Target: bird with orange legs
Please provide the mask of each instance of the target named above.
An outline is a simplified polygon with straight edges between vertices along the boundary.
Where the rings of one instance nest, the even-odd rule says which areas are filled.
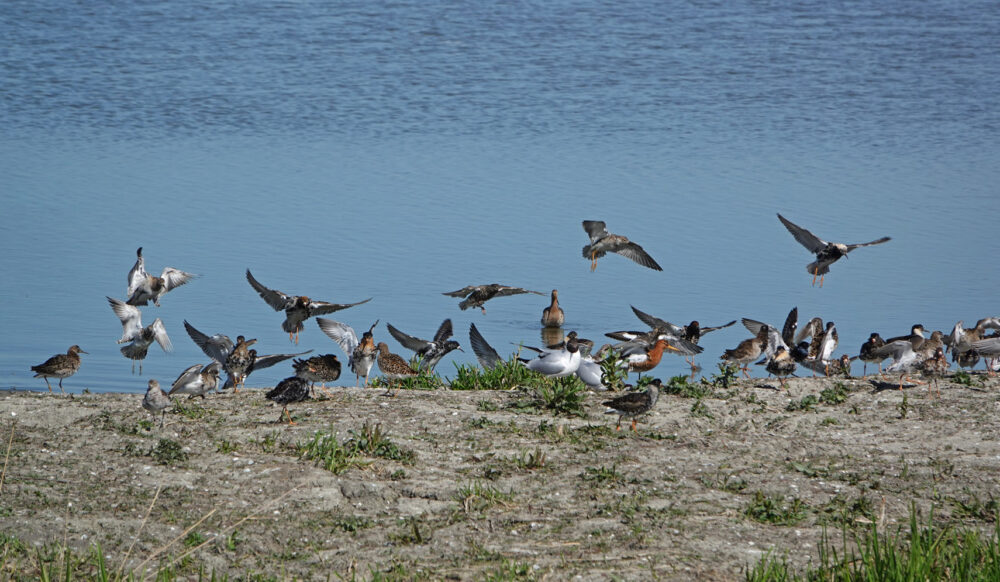
[[[616,431],[620,430],[622,418],[632,418],[631,430],[637,433],[636,426],[637,417],[651,410],[658,400],[659,390],[662,383],[660,379],[652,379],[645,392],[631,392],[603,402],[609,409],[605,414],[618,414],[619,418],[616,427]]]
[[[848,253],[857,248],[881,244],[890,241],[891,237],[884,237],[870,242],[854,244],[837,243],[824,241],[808,230],[791,222],[779,214],[778,218],[795,239],[810,252],[816,255],[816,260],[807,266],[807,271],[814,276],[811,284],[815,285],[817,277],[820,277],[820,287],[823,287],[823,280],[831,265],[842,257],[847,257]]]
[[[597,221],[585,220],[582,224],[590,239],[590,244],[584,246],[582,250],[583,257],[591,260],[591,271],[595,271],[598,258],[605,256],[607,252],[612,252],[625,257],[645,267],[662,272],[660,265],[639,245],[631,241],[625,236],[607,232],[605,221]]]

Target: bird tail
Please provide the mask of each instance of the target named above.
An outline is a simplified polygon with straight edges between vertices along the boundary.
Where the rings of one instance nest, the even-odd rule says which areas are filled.
[[[807,265],[807,270],[808,274],[817,275],[824,275],[830,271],[828,263],[819,261],[815,261]]]

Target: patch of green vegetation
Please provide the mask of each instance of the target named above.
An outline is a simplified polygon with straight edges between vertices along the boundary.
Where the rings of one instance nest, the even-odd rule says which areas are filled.
[[[604,466],[598,467],[585,467],[584,471],[581,475],[582,479],[599,486],[613,486],[625,483],[626,480],[623,474],[617,470],[617,465],[613,465],[610,469]]]
[[[690,415],[693,417],[702,417],[710,419],[714,419],[714,415],[709,410],[707,406],[701,398],[697,398],[692,405],[690,411]]]
[[[679,396],[685,398],[691,398],[700,399],[712,395],[714,391],[711,383],[704,381],[696,383],[689,382],[689,376],[685,375],[679,375],[671,378],[666,384],[662,385],[660,389],[661,393]]]
[[[819,398],[815,395],[810,394],[803,397],[798,401],[791,401],[786,407],[786,411],[814,411],[819,402]]]
[[[360,431],[350,431],[352,438],[345,443],[345,447],[351,447],[357,451],[371,457],[381,458],[398,461],[405,464],[412,464],[417,456],[414,451],[400,447],[391,441],[383,431],[380,424],[371,425],[365,421]]]
[[[168,438],[161,438],[150,452],[150,456],[159,464],[168,466],[187,461],[188,455],[183,449],[182,445],[178,442]]]
[[[817,510],[817,522],[824,525],[835,524],[845,528],[856,527],[861,524],[871,524],[876,518],[875,509],[871,500],[866,496],[862,495],[853,499],[849,499],[843,495],[839,494]]]
[[[486,572],[481,579],[484,582],[502,582],[526,580],[532,580],[536,579],[534,571],[530,564],[504,559],[502,563],[496,567]]]
[[[401,469],[397,469],[390,474],[389,478],[393,481],[398,481],[403,480],[407,478],[407,474],[405,470]]]
[[[952,374],[951,381],[954,383],[970,387],[982,385],[974,381],[973,376],[966,371],[961,369]]]
[[[736,494],[740,493],[745,490],[748,485],[747,480],[735,476],[738,472],[729,472],[724,470],[721,466],[712,479],[704,475],[701,479],[702,484],[707,487]]]
[[[189,399],[185,400],[173,399],[174,404],[171,413],[180,415],[192,420],[199,420],[212,415],[218,415],[216,411],[201,406]]]
[[[419,545],[427,543],[432,539],[433,529],[425,523],[421,515],[417,517],[410,517],[400,520],[402,526],[400,531],[388,534],[388,539],[393,542],[400,545]]]
[[[846,385],[842,382],[836,382],[834,386],[826,388],[820,392],[819,401],[828,405],[835,405],[840,404],[846,401],[849,395],[849,391]]]
[[[224,439],[222,439],[216,443],[216,451],[223,454],[229,454],[235,452],[239,450],[238,444],[234,442]]]
[[[509,390],[522,386],[534,386],[541,377],[527,368],[513,356],[509,360],[499,362],[493,369],[485,369],[477,366],[461,365],[456,364],[456,377],[450,381],[450,389],[455,390]]]
[[[952,506],[952,517],[958,519],[967,519],[990,522],[995,521],[1000,513],[1000,504],[991,492],[988,499],[983,500],[975,493],[966,488],[962,491],[966,494],[964,500],[953,496],[946,499]]]
[[[486,400],[481,400],[477,402],[477,409],[481,411],[490,412],[498,410],[498,407],[496,403]]]
[[[512,403],[510,407],[524,412],[547,411],[555,415],[562,414],[586,418],[587,414],[584,407],[587,391],[586,385],[574,375],[561,378],[547,378],[539,376],[536,384],[529,388],[521,387],[522,392],[527,396]]]
[[[753,498],[743,510],[743,514],[754,521],[767,524],[788,526],[798,524],[807,517],[808,506],[799,498],[793,498],[790,502],[778,496],[769,496],[758,490],[754,494]]]
[[[249,440],[249,443],[259,448],[262,452],[267,453],[274,452],[278,443],[278,439],[281,433],[275,429],[263,437],[259,439],[254,438]]]
[[[375,524],[371,519],[361,516],[343,516],[333,519],[329,525],[335,530],[339,530],[346,533],[354,533],[371,527]]]
[[[467,419],[462,422],[471,428],[480,429],[495,427],[503,423],[493,421],[485,417],[477,417],[479,418]]]
[[[925,524],[919,523],[916,510],[911,507],[909,532],[880,533],[874,523],[867,531],[859,533],[843,527],[841,544],[835,544],[824,535],[819,547],[819,564],[809,566],[802,572],[795,571],[788,563],[787,559],[769,554],[746,573],[747,582],[809,582],[821,580],[834,582],[951,580],[967,582],[983,582],[1000,580],[1000,520],[990,537],[984,538],[978,531],[935,527],[932,514]]]
[[[830,476],[831,472],[829,468],[816,467],[810,462],[791,461],[788,467],[810,478],[827,478]]]
[[[602,374],[601,382],[606,387],[608,391],[617,392],[625,390],[628,379],[628,367],[621,355],[617,350],[611,349],[600,363]]]
[[[717,388],[727,390],[737,381],[740,368],[737,364],[718,363],[719,374],[712,374],[711,379],[707,380],[703,378],[702,381],[707,383]]]
[[[410,377],[403,379],[389,381],[380,376],[374,379],[370,384],[372,387],[377,388],[383,387],[394,390],[419,390],[430,391],[440,389],[447,386],[446,382],[435,372],[428,373],[424,371],[415,376]]]
[[[821,426],[830,426],[839,424],[839,420],[834,417],[825,417],[820,423]]]
[[[482,512],[498,505],[507,506],[512,503],[514,496],[512,490],[505,492],[491,485],[485,485],[477,480],[460,486],[455,496],[455,500],[459,502],[461,508],[465,513],[476,512]]]
[[[184,546],[190,548],[198,546],[206,541],[209,538],[207,538],[199,532],[195,531],[191,531],[184,539],[183,542]]]

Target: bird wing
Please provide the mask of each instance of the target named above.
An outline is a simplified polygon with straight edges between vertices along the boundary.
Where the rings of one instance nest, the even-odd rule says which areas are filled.
[[[120,320],[123,328],[122,337],[118,342],[119,344],[131,341],[139,335],[142,329],[141,317],[141,313],[139,309],[120,300],[105,296],[114,312]]]
[[[902,361],[908,361],[916,357],[916,353],[913,349],[912,344],[908,339],[902,339],[889,342],[873,351],[873,355],[884,359],[891,357],[894,363]]]
[[[486,341],[473,323],[470,327],[469,335],[472,348],[481,366],[486,369],[492,369],[503,360],[493,347]]]
[[[846,245],[847,249],[847,253],[857,248],[862,247],[871,246],[884,243],[889,241],[892,239],[889,237],[882,237],[882,238],[872,241],[864,243],[850,244]]]
[[[406,348],[415,352],[419,352],[427,348],[430,343],[426,340],[414,337],[404,333],[387,322],[386,326],[390,334],[402,345]]]
[[[592,243],[609,235],[609,233],[606,228],[606,223],[603,221],[596,221],[584,220],[582,223],[583,228],[587,233]]]
[[[702,335],[710,332],[729,327],[735,324],[737,320],[734,320],[722,325],[710,327],[700,327],[700,331]]]
[[[986,339],[974,342],[972,346],[978,353],[984,356],[995,356],[1000,354],[1000,338],[996,337]]]
[[[144,268],[144,260],[142,256],[142,246],[137,251],[137,259],[134,265],[129,272],[127,279],[128,284],[126,296],[131,297],[139,286],[146,278],[147,274]]]
[[[342,304],[338,304],[321,301],[311,301],[309,304],[309,308],[313,315],[322,315],[331,313],[351,307],[369,302],[372,298],[367,298],[369,299],[354,303]]]
[[[512,295],[529,293],[539,295],[546,295],[543,293],[529,290],[522,288],[501,285],[497,290],[494,297],[508,296]]]
[[[479,286],[470,285],[455,291],[442,293],[445,295],[453,297],[465,297],[465,296],[479,288]]]
[[[798,314],[797,307],[793,307],[786,318],[784,325],[782,329],[781,336],[787,347],[794,343],[794,337],[798,322]]]
[[[270,306],[276,311],[280,311],[286,309],[289,303],[294,301],[294,298],[280,291],[271,289],[264,286],[253,277],[248,268],[245,276],[250,284],[266,302]]]
[[[304,355],[312,352],[314,350],[309,350],[304,352],[292,354],[274,354],[261,356],[257,356],[252,365],[252,370],[258,370],[270,367],[282,361]]]
[[[742,321],[745,327],[755,335],[760,335],[762,329],[766,329],[766,344],[763,349],[762,357],[766,359],[773,357],[779,347],[784,347],[787,352],[789,349],[781,333],[774,327],[768,324],[747,318],[743,318]]]
[[[159,344],[164,351],[168,352],[172,351],[172,345],[168,336],[164,323],[160,318],[156,318],[150,327],[151,327],[155,341]]]
[[[640,320],[651,328],[665,330],[673,334],[677,337],[681,337],[685,331],[681,327],[646,313],[632,306],[630,306],[634,313]],[[732,325],[732,322],[726,325]]]
[[[664,270],[658,264],[641,246],[636,243],[630,241],[623,246],[613,249],[615,253],[623,256],[643,266],[659,271]]]
[[[186,283],[197,276],[171,267],[165,267],[161,273],[161,277],[165,283],[165,291],[169,291]]]
[[[359,341],[353,328],[345,324],[330,319],[322,318],[316,318],[317,323],[322,332],[328,336],[340,346],[347,356],[351,356],[359,344]]]
[[[991,329],[1000,330],[1000,317],[988,317],[982,319],[977,322],[976,327],[982,330]]]
[[[808,230],[797,225],[787,220],[780,213],[776,215],[789,232],[793,235],[796,240],[812,253],[817,253],[829,244],[818,237]]]
[[[433,338],[435,342],[444,342],[453,335],[453,329],[451,318],[445,319],[439,327]]]
[[[224,363],[234,348],[234,344],[230,338],[222,334],[217,334],[210,337],[195,328],[185,320],[184,326],[188,334],[191,338],[202,350],[211,359],[220,363]]]
[[[177,391],[181,389],[192,381],[199,375],[203,366],[202,364],[195,364],[183,371],[173,383],[168,395],[172,395]]]

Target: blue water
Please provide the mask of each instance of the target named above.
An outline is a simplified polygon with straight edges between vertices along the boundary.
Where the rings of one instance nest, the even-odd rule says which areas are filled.
[[[746,316],[780,324],[790,307],[837,322],[843,352],[854,354],[871,331],[897,336],[917,322],[935,330],[999,313],[996,226],[1000,216],[1000,8],[995,2],[773,3],[609,1],[491,3],[417,2],[209,2],[202,0],[87,3],[30,0],[0,3],[0,273],[0,388],[46,389],[28,368],[76,343],[87,351],[79,374],[63,382],[69,390],[142,392],[149,377],[169,383],[190,364],[208,362],[182,329],[185,318],[203,332],[256,337],[262,353],[297,352],[279,326],[283,316],[270,310],[243,279],[247,267],[267,286],[328,301],[370,303],[331,315],[361,330],[377,319],[426,338],[449,316],[466,351],[438,365],[447,377],[458,363],[474,363],[466,331],[472,321],[503,355],[520,342],[538,345],[542,296],[496,298],[482,315],[441,294],[470,284],[495,282],[560,293],[569,328],[600,342],[605,331],[642,328],[629,304],[676,323],[716,324]],[[144,310],[144,323],[163,317],[175,348],[170,355],[153,346],[140,377],[117,351],[121,328],[103,296],[125,297],[126,276],[141,245],[152,274],[168,265],[201,275]],[[834,265],[822,289],[810,286],[809,255],[777,222],[776,211],[831,241],[862,242],[889,235],[891,243],[858,250]],[[596,219],[638,242],[666,269],[657,273],[612,254],[592,274],[581,254],[584,219]],[[719,354],[750,334],[736,326],[705,337],[699,362],[712,373]],[[309,322],[299,348],[344,355]],[[271,385],[291,371],[283,365],[251,375],[249,386]],[[663,377],[686,371],[681,358],[671,358],[656,371]],[[375,337],[407,355],[380,324]]]

